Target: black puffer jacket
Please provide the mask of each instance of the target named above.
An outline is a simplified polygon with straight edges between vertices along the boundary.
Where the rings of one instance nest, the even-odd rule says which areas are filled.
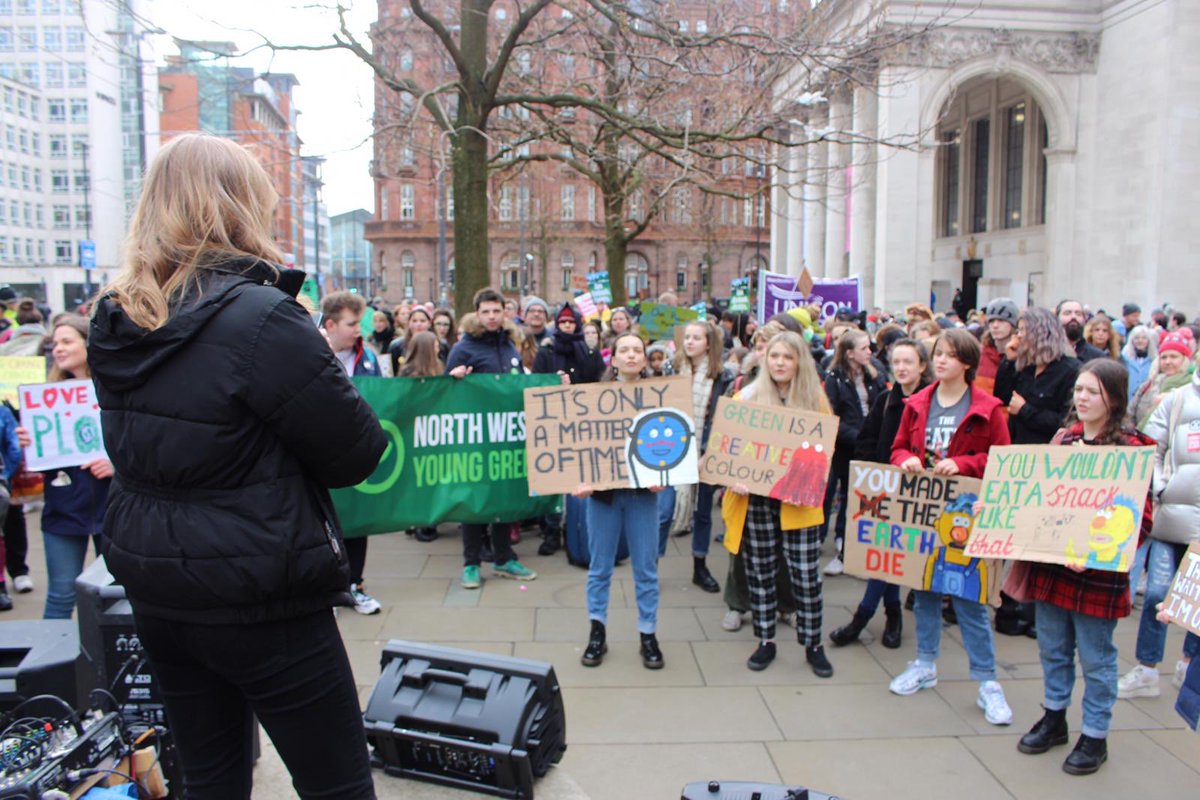
[[[104,525],[103,549],[110,571],[125,588],[136,613],[198,623],[246,623],[284,619],[349,602],[347,561],[328,487],[353,486],[370,475],[387,445],[382,429],[301,306],[273,284],[277,274],[265,263],[246,259],[200,270],[201,292],[191,292],[175,306],[165,327],[148,332],[135,326],[109,297],[101,300],[92,323],[88,354],[101,409],[105,445],[116,470]]]
[[[854,460],[875,462],[885,464],[890,463],[892,446],[901,424],[906,397],[901,384],[897,381],[888,392],[879,395],[872,404],[865,421],[859,432],[853,453]],[[930,384],[922,379],[912,394],[920,391]]]

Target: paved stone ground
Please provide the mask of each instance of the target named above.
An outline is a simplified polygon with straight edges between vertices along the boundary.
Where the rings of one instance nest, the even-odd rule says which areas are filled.
[[[1173,627],[1168,643],[1161,698],[1116,703],[1109,761],[1097,775],[1078,779],[1060,771],[1067,747],[1037,757],[1018,754],[1015,742],[1041,715],[1042,680],[1034,640],[996,636],[1000,677],[1016,716],[1012,727],[989,726],[975,704],[976,684],[968,680],[966,659],[957,627],[944,630],[939,686],[904,699],[888,693],[887,683],[915,653],[913,617],[906,611],[904,646],[888,651],[869,635],[866,644],[828,650],[837,674],[829,680],[816,679],[804,663],[800,646],[783,646],[776,662],[765,672],[751,673],[743,664],[755,645],[748,625],[735,634],[722,630],[723,602],[691,585],[687,539],[673,539],[661,566],[662,594],[659,627],[667,668],[645,671],[637,656],[633,584],[628,565],[617,569],[610,615],[610,652],[601,668],[585,669],[578,662],[587,633],[584,593],[586,574],[559,558],[536,557],[536,540],[527,537],[516,550],[541,576],[525,585],[488,577],[480,591],[459,588],[460,544],[454,526],[444,526],[440,540],[424,545],[401,534],[372,538],[367,565],[367,589],[385,605],[382,613],[367,618],[342,609],[340,622],[364,704],[377,678],[381,648],[388,639],[409,639],[551,661],[564,688],[569,748],[561,764],[535,786],[539,800],[675,798],[685,782],[715,778],[797,783],[855,800],[1019,799],[1146,800],[1200,796],[1200,737],[1185,729],[1175,711],[1169,672],[1179,654],[1182,635]],[[825,632],[845,622],[862,594],[863,582],[840,576],[825,581]],[[287,775],[267,742],[256,775],[256,800],[293,797]],[[380,798],[461,798],[469,794],[379,774],[375,782]],[[39,583],[34,594],[16,596],[17,609],[5,619],[40,617],[45,582],[37,532],[30,559]],[[1122,672],[1131,667],[1137,617],[1122,621],[1117,632]],[[715,544],[709,563],[723,584],[726,554]],[[1068,720],[1078,732],[1080,684]],[[880,614],[867,631],[877,637],[883,622]]]

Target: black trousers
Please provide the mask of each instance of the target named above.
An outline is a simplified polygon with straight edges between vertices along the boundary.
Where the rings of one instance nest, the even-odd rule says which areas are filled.
[[[480,524],[462,523],[462,529],[464,562],[466,566],[480,566],[483,537],[488,534],[489,526],[495,565],[499,565],[516,559],[510,540],[509,527],[508,523]]]
[[[294,789],[302,799],[373,800],[375,796],[361,711],[350,665],[332,611],[277,622],[245,625],[202,625],[145,617],[136,618],[136,626],[163,695],[170,727],[176,742],[185,782],[184,798],[188,800],[247,800],[251,797],[253,717],[257,716],[292,776]]]
[[[3,541],[5,553],[4,557],[9,575],[14,578],[23,575],[27,575],[30,571],[26,561],[28,546],[26,522],[23,505],[13,504],[10,508],[3,525]]]

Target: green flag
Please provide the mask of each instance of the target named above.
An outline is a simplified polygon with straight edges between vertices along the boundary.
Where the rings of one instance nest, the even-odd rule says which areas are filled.
[[[355,537],[451,522],[483,523],[515,521],[544,515],[559,509],[560,497],[530,497],[526,475],[524,388],[558,384],[558,375],[488,375],[453,378],[354,378],[354,383],[378,416],[390,443],[373,475],[358,486],[332,491],[344,535]]]

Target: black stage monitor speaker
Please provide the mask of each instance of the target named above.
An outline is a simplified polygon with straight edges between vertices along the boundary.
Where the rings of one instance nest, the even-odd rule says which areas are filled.
[[[34,621],[12,621],[0,623],[0,711],[10,710],[24,700],[37,695],[48,694],[59,698],[73,709],[79,707],[86,698],[90,685],[87,681],[87,668],[74,621],[68,620],[38,620]]]
[[[533,777],[541,777],[565,752],[565,717],[561,692],[552,664],[396,640],[385,645],[381,660],[382,671],[364,713],[368,740],[373,748],[373,763],[392,774],[510,798],[533,798]]]
[[[836,797],[803,787],[740,781],[723,781],[712,780],[689,783],[683,788],[681,800],[837,800]]]

